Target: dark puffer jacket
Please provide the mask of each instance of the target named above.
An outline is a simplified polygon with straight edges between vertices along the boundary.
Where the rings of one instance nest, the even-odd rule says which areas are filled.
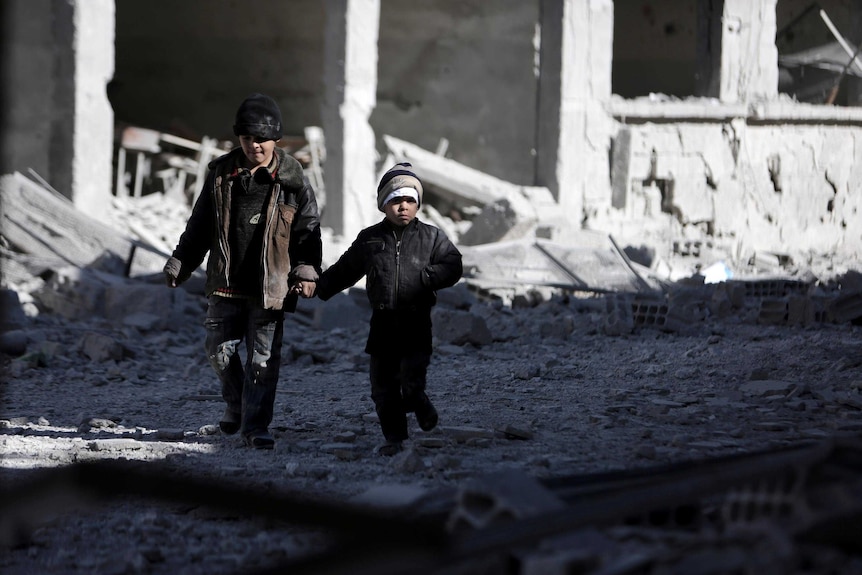
[[[338,261],[327,269],[319,278],[316,293],[324,301],[359,281],[363,276],[367,276],[366,283],[367,295],[373,309],[390,310],[430,309],[436,302],[436,291],[454,285],[462,277],[462,255],[442,231],[415,218],[403,231],[400,242],[393,226],[385,220],[360,232],[356,239]]]
[[[268,199],[260,269],[261,303],[265,309],[284,309],[289,287],[289,279],[295,276],[309,280],[316,279],[322,261],[322,246],[316,198],[299,162],[277,147],[274,152],[278,155],[278,171]],[[229,238],[232,179],[228,177],[242,149],[238,148],[210,162],[208,176],[183,233],[173,254],[182,264],[177,282],[185,281],[202,262],[208,251],[206,290],[208,296],[218,289],[230,288],[228,274],[232,264]]]
[[[454,285],[462,276],[462,255],[442,230],[415,219],[403,229],[400,240],[393,225],[386,220],[363,230],[336,263],[322,273],[317,284],[316,295],[325,301],[366,276],[367,297],[374,311],[366,351],[373,354],[388,350],[429,352],[431,337],[430,309],[436,302],[436,291]]]

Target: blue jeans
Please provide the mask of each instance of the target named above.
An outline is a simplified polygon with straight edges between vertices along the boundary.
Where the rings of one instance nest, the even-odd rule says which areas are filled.
[[[206,333],[205,345],[207,356],[221,383],[222,395],[229,411],[242,422],[240,430],[244,436],[267,431],[273,416],[273,407],[280,368],[283,331],[284,311],[263,310],[257,301],[210,296],[205,323]],[[239,349],[245,341],[245,362],[240,359]]]

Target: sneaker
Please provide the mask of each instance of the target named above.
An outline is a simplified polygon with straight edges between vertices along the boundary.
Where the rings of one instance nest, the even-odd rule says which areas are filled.
[[[226,408],[219,424],[220,431],[227,435],[232,435],[237,433],[241,426],[240,415]]]
[[[269,432],[265,431],[255,432],[248,435],[245,439],[247,444],[251,447],[257,449],[273,449],[275,444],[275,440]]]
[[[394,456],[402,450],[402,442],[398,441],[388,441],[377,448],[376,451],[378,455],[388,457]]]
[[[430,431],[435,428],[438,422],[438,414],[436,410],[427,395],[423,393],[415,410],[416,418],[420,428],[424,431]]]

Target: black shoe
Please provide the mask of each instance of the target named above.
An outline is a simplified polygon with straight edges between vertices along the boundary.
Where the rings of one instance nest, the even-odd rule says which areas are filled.
[[[275,441],[271,434],[265,431],[261,432],[256,432],[246,436],[246,443],[251,447],[257,449],[274,449]]]
[[[402,442],[398,441],[385,441],[387,442],[380,446],[376,449],[376,453],[381,456],[391,457],[402,451]]]
[[[219,427],[222,433],[228,435],[232,435],[237,433],[240,428],[240,424],[235,422],[219,421]]]
[[[423,393],[416,407],[415,412],[418,424],[423,431],[430,431],[435,428],[438,422],[438,414],[436,410],[427,395]]]
[[[228,409],[226,409],[219,424],[220,431],[227,435],[231,435],[235,434],[240,430],[241,424],[240,419],[241,419],[240,415]]]

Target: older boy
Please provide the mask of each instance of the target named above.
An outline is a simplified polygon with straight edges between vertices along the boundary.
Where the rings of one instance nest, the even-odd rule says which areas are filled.
[[[422,184],[409,163],[399,163],[385,173],[377,189],[378,208],[385,216],[381,222],[363,230],[339,260],[319,276],[315,294],[325,301],[366,276],[367,296],[373,309],[365,351],[370,355],[370,377],[372,397],[386,443],[377,450],[382,455],[393,455],[401,450],[402,442],[408,438],[406,413],[414,412],[421,430],[429,431],[437,425],[439,415],[426,394],[426,376],[432,351],[431,307],[436,304],[436,291],[454,285],[462,276],[462,255],[442,231],[419,220],[416,216],[421,204],[423,192]]]
[[[256,93],[247,97],[238,108],[233,128],[242,146],[212,161],[203,188],[176,248],[164,268],[167,285],[172,289],[190,277],[208,252],[206,291],[208,298],[205,347],[208,358],[219,379],[226,407],[219,425],[224,434],[241,433],[247,445],[260,449],[273,449],[275,441],[269,431],[281,361],[284,313],[293,311],[296,301],[295,291],[310,298],[321,264],[322,249],[318,209],[314,193],[298,161],[275,146],[282,136],[281,113],[276,102],[268,96]],[[240,358],[240,345],[244,340],[246,356],[244,363]],[[292,289],[301,279],[305,290]]]

